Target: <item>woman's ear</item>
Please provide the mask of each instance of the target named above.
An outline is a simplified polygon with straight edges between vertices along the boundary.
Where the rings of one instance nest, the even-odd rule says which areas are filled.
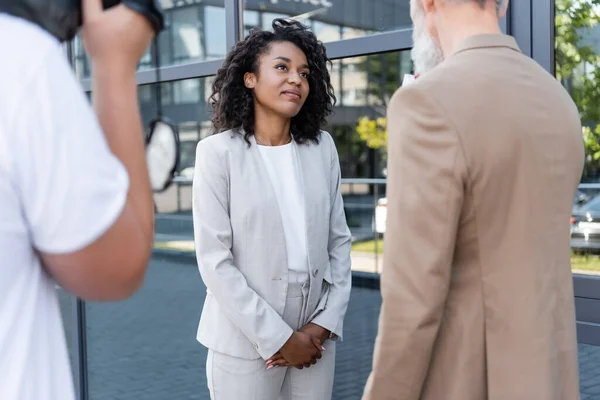
[[[246,88],[250,89],[254,89],[256,84],[256,74],[254,73],[248,72],[244,74],[244,83]]]

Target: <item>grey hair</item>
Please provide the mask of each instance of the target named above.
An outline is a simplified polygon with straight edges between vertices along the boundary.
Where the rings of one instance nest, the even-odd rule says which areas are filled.
[[[411,8],[412,12],[414,12],[418,14],[423,11],[422,6],[420,0],[411,0]],[[483,8],[489,0],[445,0],[451,3],[464,3],[468,2],[475,1]],[[496,11],[498,15],[503,11],[507,4],[509,0],[495,0],[496,6]]]
[[[509,0],[495,0],[496,6],[496,11],[498,14],[502,12],[508,1]],[[475,0],[479,5],[483,8],[489,0]],[[472,1],[474,0],[447,0],[447,1],[457,3],[462,3]]]

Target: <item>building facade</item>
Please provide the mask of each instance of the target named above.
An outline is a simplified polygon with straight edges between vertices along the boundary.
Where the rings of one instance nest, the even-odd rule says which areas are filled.
[[[156,81],[156,66],[151,47],[139,66],[138,77],[142,119],[146,125],[156,114],[159,89],[163,113],[178,125],[182,141],[180,173],[183,183],[156,197],[158,206],[157,227],[161,235],[184,248],[192,231],[189,213],[191,193],[184,181],[192,176],[196,143],[210,134],[211,111],[207,102],[213,78],[228,50],[254,28],[268,29],[275,17],[297,18],[307,24],[325,44],[332,61],[331,75],[338,102],[326,128],[334,137],[340,156],[349,223],[356,237],[372,234],[373,205],[385,194],[385,168],[387,156],[385,144],[375,144],[361,134],[360,120],[384,118],[388,101],[412,67],[410,56],[412,30],[409,10],[410,0],[160,0],[165,12],[166,29],[159,35],[160,82]],[[149,277],[140,294],[129,301],[113,305],[85,304],[65,294],[61,295],[78,392],[81,399],[204,399],[203,352],[193,339],[203,297],[195,292],[203,290],[193,266],[193,256],[169,256],[157,251],[150,267]],[[594,192],[600,175],[600,95],[597,89],[600,85],[600,0],[511,0],[508,16],[501,21],[503,31],[515,37],[522,50],[559,79],[572,95],[581,111],[587,155],[582,191]],[[579,341],[592,353],[600,346],[600,281],[594,276],[576,273],[574,277]],[[352,363],[352,371],[342,368],[348,375],[336,377],[337,399],[360,399],[359,389],[370,366],[369,349],[364,354],[342,355],[338,363]],[[355,336],[349,338],[351,347],[371,346],[378,312],[376,306],[371,312],[351,316]],[[70,45],[74,67],[85,89],[90,90],[89,63],[78,37]],[[376,289],[378,254],[375,250],[373,277],[357,272],[357,281]],[[357,384],[353,390],[339,386],[347,379]],[[365,293],[364,305],[374,301]],[[356,257],[366,257],[362,249]]]

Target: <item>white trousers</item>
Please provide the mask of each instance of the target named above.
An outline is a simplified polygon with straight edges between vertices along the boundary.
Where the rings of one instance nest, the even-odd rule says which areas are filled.
[[[335,342],[327,341],[322,345],[327,349],[322,352],[322,358],[309,368],[305,368],[301,370],[291,367],[274,367],[267,371],[264,359],[249,360],[242,359],[209,350],[206,369],[211,400],[330,400],[332,396],[335,364]],[[308,291],[308,284],[295,284],[290,282],[283,319],[295,331],[304,325],[306,316],[305,308]]]

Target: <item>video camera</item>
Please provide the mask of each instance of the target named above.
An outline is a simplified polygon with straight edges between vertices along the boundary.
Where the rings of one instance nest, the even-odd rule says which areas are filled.
[[[0,0],[0,12],[24,19],[34,23],[41,27],[61,41],[69,41],[73,39],[84,22],[82,12],[82,0]],[[160,98],[160,85],[156,84],[157,93],[158,113],[157,117],[150,123],[149,132],[146,138],[146,155],[151,184],[154,192],[161,192],[166,190],[172,183],[179,164],[180,143],[177,126],[162,115],[162,106]],[[121,3],[144,16],[155,30],[155,44],[154,49],[156,60],[156,66],[157,82],[159,82],[158,41],[156,37],[164,26],[164,18],[157,0],[101,0],[105,10]]]
[[[40,26],[61,41],[68,41],[74,38],[83,22],[82,11],[82,0],[0,0],[0,11],[32,22]],[[121,3],[146,17],[157,34],[164,28],[164,20],[158,0],[102,0],[105,10]]]

